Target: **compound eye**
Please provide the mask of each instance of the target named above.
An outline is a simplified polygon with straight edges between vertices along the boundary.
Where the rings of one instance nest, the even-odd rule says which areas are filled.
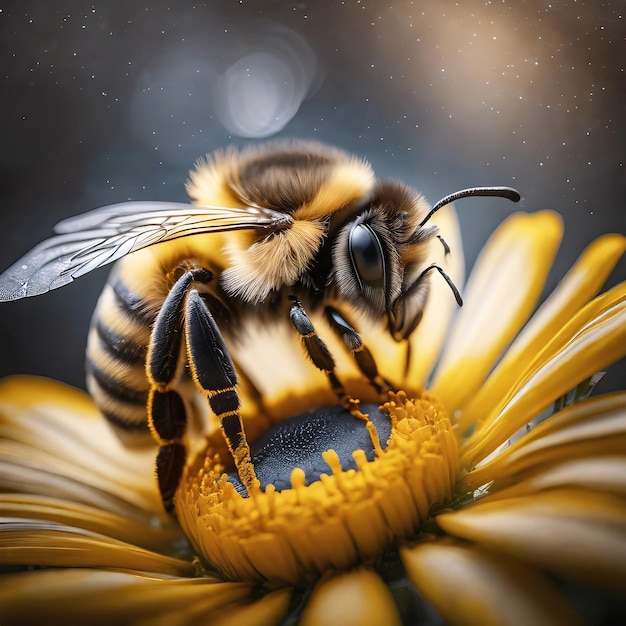
[[[376,233],[366,224],[358,223],[351,228],[349,239],[349,245],[350,257],[360,283],[365,283],[374,287],[382,287],[384,283],[385,266],[382,245]]]

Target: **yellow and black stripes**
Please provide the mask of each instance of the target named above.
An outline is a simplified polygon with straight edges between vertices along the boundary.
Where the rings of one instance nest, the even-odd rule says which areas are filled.
[[[100,297],[89,334],[86,358],[87,384],[89,390],[105,417],[121,431],[125,439],[147,435],[146,408],[149,387],[145,375],[145,364],[152,317],[142,304],[141,298],[125,285],[119,272],[114,272]]]
[[[127,365],[139,365],[144,367],[147,353],[147,346],[115,332],[115,331],[104,323],[101,318],[94,320],[93,328],[102,348],[108,351],[110,355]]]

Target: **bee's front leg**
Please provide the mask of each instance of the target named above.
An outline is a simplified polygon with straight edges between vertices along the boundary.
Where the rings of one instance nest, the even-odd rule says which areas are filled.
[[[325,310],[326,319],[331,327],[343,341],[345,346],[352,354],[361,373],[366,377],[373,388],[380,394],[385,394],[391,390],[391,384],[380,375],[374,358],[369,349],[364,345],[360,336],[356,330],[345,318],[342,314],[333,307],[328,306]]]
[[[378,453],[382,453],[379,437],[375,427],[367,415],[361,412],[359,408],[359,400],[352,398],[345,390],[335,373],[335,362],[326,345],[317,333],[303,306],[296,296],[288,296],[292,304],[289,311],[291,322],[302,338],[307,353],[316,367],[325,372],[334,391],[346,409],[355,417],[364,421],[375,449]]]
[[[344,406],[354,415],[363,419],[368,419],[358,409],[359,401],[349,396],[335,373],[335,361],[328,348],[316,331],[306,311],[297,297],[289,296],[290,301],[292,302],[289,313],[292,324],[301,337],[306,351],[314,365],[320,370],[326,373],[332,388]]]

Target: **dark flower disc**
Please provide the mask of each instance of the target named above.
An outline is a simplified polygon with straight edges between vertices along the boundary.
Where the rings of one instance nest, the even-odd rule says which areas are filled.
[[[291,488],[290,476],[294,467],[299,467],[304,471],[307,485],[319,479],[321,474],[331,472],[322,457],[322,453],[330,449],[334,450],[340,458],[342,470],[357,469],[352,453],[359,449],[364,451],[369,461],[374,459],[374,448],[365,421],[355,417],[342,407],[337,405],[309,410],[286,419],[256,439],[251,445],[252,461],[262,489],[272,483],[278,491]],[[391,424],[389,416],[381,411],[377,404],[366,404],[361,407],[362,412],[367,414],[375,426],[383,449],[391,434]],[[247,497],[246,491],[235,472],[228,479],[242,496]]]

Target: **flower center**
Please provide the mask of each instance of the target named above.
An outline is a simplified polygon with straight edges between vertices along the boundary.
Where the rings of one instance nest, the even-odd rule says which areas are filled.
[[[358,469],[352,452],[358,449],[363,450],[368,461],[374,460],[374,446],[365,421],[357,419],[339,405],[313,409],[284,420],[263,434],[251,444],[252,463],[263,490],[271,483],[278,492],[291,487],[291,475],[294,467],[301,468],[305,476],[304,485],[320,480],[321,474],[329,472],[329,467],[323,459],[323,453],[332,448],[340,460],[342,470]],[[378,405],[371,404],[360,407],[374,425],[381,441],[387,441],[391,433],[391,423],[388,415],[380,411]],[[237,474],[230,474],[228,479],[242,496],[247,497],[246,491]]]
[[[185,471],[176,497],[176,512],[182,527],[204,561],[229,579],[284,582],[291,584],[309,583],[330,569],[344,570],[358,563],[375,562],[388,549],[415,533],[426,519],[432,506],[449,501],[458,470],[457,443],[447,416],[435,398],[424,393],[410,399],[401,391],[379,408],[373,405],[364,407],[378,433],[383,448],[375,449],[364,423],[339,407],[321,408],[284,420],[259,437],[252,445],[253,463],[262,488],[247,497],[237,477],[226,473],[226,467],[211,443]]]

